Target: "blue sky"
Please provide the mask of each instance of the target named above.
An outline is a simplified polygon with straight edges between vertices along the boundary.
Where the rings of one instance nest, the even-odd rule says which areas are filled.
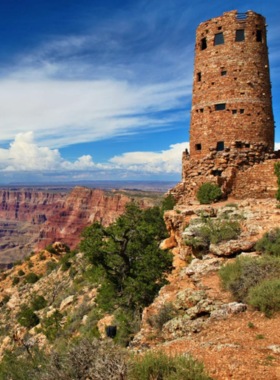
[[[233,9],[244,12],[250,9],[263,15],[267,18],[274,114],[277,128],[280,122],[280,26],[279,22],[280,2],[272,1],[235,1],[141,0],[20,0],[0,0],[1,21],[0,26],[0,157],[1,183],[20,181],[42,182],[80,180],[116,179],[149,180],[180,180],[181,164],[181,152],[187,147],[190,116],[193,68],[195,30],[199,23]],[[276,128],[276,141],[280,141],[280,131]]]

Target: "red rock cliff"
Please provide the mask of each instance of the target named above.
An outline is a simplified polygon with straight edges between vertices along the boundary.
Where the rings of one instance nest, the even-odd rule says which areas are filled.
[[[112,195],[105,195],[105,192],[101,190],[94,190],[81,187],[76,187],[67,197],[64,206],[59,211],[59,212],[49,217],[40,230],[39,240],[36,248],[41,249],[50,243],[57,241],[62,241],[66,243],[72,248],[76,246],[79,241],[79,235],[85,227],[96,221],[100,221],[105,225],[107,225],[114,221],[118,216],[124,212],[126,203],[128,203],[131,199],[127,196],[118,194]]]

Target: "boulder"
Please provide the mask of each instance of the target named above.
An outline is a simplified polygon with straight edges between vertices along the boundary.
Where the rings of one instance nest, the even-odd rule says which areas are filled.
[[[74,295],[71,295],[69,296],[62,301],[60,305],[60,311],[62,311],[71,304],[73,303],[74,299]]]
[[[249,251],[254,247],[255,243],[254,241],[249,241],[240,239],[238,240],[231,240],[224,242],[222,242],[216,245],[215,244],[211,244],[209,249],[211,253],[217,256],[230,256],[237,253],[245,251]]]
[[[171,249],[177,246],[177,243],[174,236],[172,236],[162,241],[160,245],[160,249],[163,250]]]

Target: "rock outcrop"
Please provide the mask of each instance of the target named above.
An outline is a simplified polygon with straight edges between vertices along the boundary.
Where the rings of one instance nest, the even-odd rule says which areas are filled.
[[[268,320],[262,313],[243,303],[234,302],[231,295],[221,288],[218,272],[223,265],[234,260],[238,255],[256,257],[260,254],[254,251],[254,244],[265,232],[278,226],[280,222],[280,211],[276,207],[276,201],[272,199],[262,200],[248,199],[244,201],[234,200],[235,204],[223,202],[209,206],[191,205],[177,205],[173,210],[166,212],[164,218],[171,237],[171,245],[168,240],[162,244],[162,250],[177,244],[173,249],[175,270],[169,277],[170,283],[161,289],[157,298],[144,312],[140,331],[131,343],[131,349],[143,351],[150,348],[191,355],[204,362],[212,378],[221,380],[233,378],[241,380],[245,379],[279,379],[279,340],[277,332],[280,326],[280,315]],[[195,237],[195,229],[202,225],[208,217],[212,220],[221,219],[231,220],[235,218],[239,221],[241,230],[239,236],[235,239],[221,242],[216,245],[208,245],[201,255],[197,255],[197,251],[193,247],[185,245],[185,240],[191,236]],[[270,357],[274,353],[273,360],[274,366],[269,366],[265,357]],[[262,344],[257,341],[258,334],[265,337]],[[160,319],[162,324],[161,328],[153,322]],[[174,311],[168,315],[168,310],[172,310],[170,304]]]
[[[60,192],[56,193],[40,191],[29,191],[23,189],[22,191],[12,191],[4,190],[0,191],[0,262],[3,266],[7,266],[11,263],[26,256],[33,250],[41,250],[47,245],[56,241],[62,241],[68,244],[73,249],[79,241],[79,235],[85,227],[96,221],[100,221],[106,226],[112,222],[121,214],[125,211],[125,205],[131,201],[131,197],[113,192],[107,192],[97,189],[90,189],[82,187],[76,187],[70,193]],[[149,200],[139,200],[142,207],[152,204]]]

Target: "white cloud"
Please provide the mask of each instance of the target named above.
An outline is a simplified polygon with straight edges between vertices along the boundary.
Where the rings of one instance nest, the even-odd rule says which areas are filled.
[[[189,143],[185,142],[176,144],[170,146],[170,149],[157,152],[131,152],[125,153],[120,156],[115,156],[109,160],[119,168],[125,169],[129,171],[134,171],[152,173],[181,173],[181,167],[182,153],[186,148],[189,149]]]
[[[3,172],[29,172],[46,173],[46,172],[59,173],[81,172],[80,176],[87,178],[82,172],[91,173],[102,171],[105,174],[111,171],[119,171],[122,176],[126,176],[130,173],[134,175],[138,173],[146,175],[155,174],[178,174],[181,170],[181,164],[182,152],[190,145],[186,142],[171,145],[169,149],[158,152],[128,152],[112,158],[106,163],[94,163],[90,155],[85,155],[78,158],[75,162],[71,162],[62,158],[58,149],[51,149],[48,147],[39,147],[34,140],[33,132],[19,133],[8,149],[0,149],[0,170]]]
[[[275,142],[274,149],[276,150],[280,150],[280,142]]]
[[[10,145],[10,149],[0,149],[0,169],[3,171],[37,171],[41,172],[48,171],[71,170],[86,170],[94,168],[95,166],[90,156],[83,156],[77,159],[74,163],[64,160],[57,149],[51,149],[47,147],[41,147],[37,146],[34,140],[33,132],[19,133]]]
[[[166,126],[181,117],[179,113],[172,117],[168,116],[160,120],[153,114],[182,106],[183,99],[189,90],[186,82],[179,81],[170,83],[141,86],[115,80],[91,81],[34,80],[28,79],[10,79],[0,80],[0,125],[2,141],[12,140],[16,134],[32,130],[40,141],[53,148],[84,142],[95,141],[106,138],[110,138],[120,135],[135,133],[143,129],[152,129]]]

